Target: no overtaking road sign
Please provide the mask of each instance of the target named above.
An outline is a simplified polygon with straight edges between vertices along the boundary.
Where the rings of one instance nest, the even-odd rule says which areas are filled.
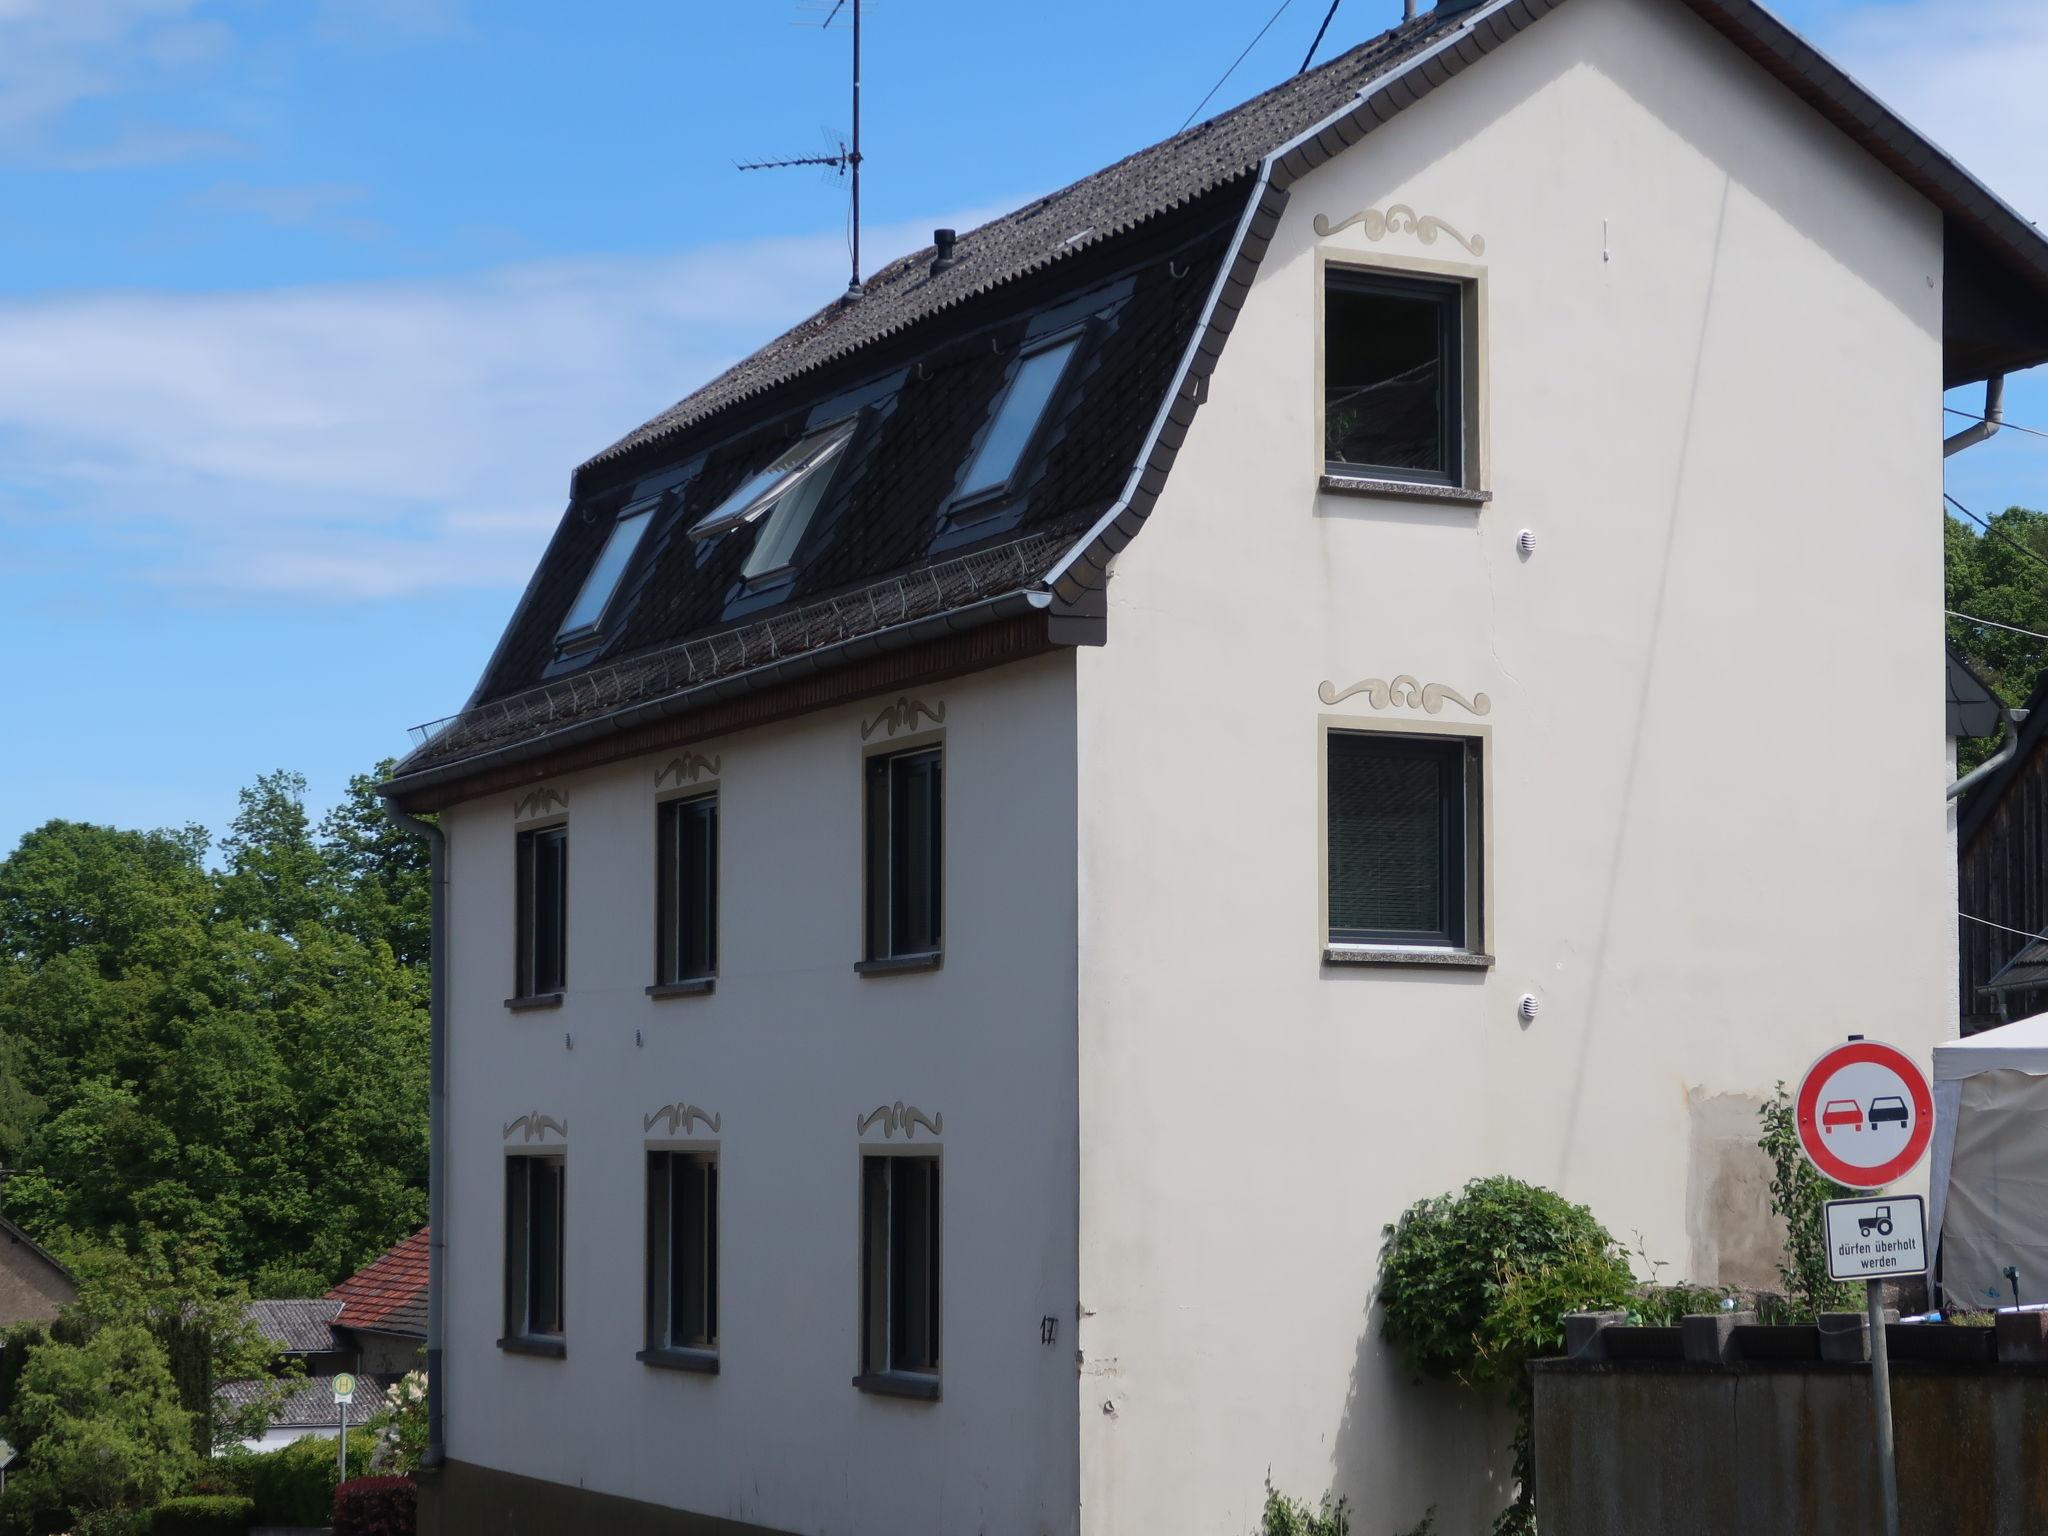
[[[1853,1189],[1883,1189],[1899,1179],[1920,1162],[1930,1144],[1934,1123],[1933,1103],[1926,1076],[1907,1054],[1881,1042],[1853,1039],[1826,1052],[1805,1072],[1796,1097],[1796,1124],[1801,1146],[1809,1160],[1826,1178]]]

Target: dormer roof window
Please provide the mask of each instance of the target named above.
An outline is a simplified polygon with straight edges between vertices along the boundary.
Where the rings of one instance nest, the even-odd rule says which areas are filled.
[[[1009,494],[1033,443],[1080,340],[1079,332],[1072,332],[1024,351],[953,497],[953,505]]]
[[[745,573],[750,577],[786,563],[831,479],[830,471],[851,438],[857,419],[849,418],[806,437],[745,481],[692,527],[689,534],[696,540],[712,539],[739,526],[769,520],[758,537]],[[775,554],[774,565],[756,567],[764,554]]]
[[[573,648],[600,635],[604,617],[661,501],[658,496],[623,507],[556,635],[558,648]]]

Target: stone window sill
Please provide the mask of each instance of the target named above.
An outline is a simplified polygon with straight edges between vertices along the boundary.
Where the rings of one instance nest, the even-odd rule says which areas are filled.
[[[509,1336],[496,1340],[497,1347],[504,1352],[544,1358],[562,1359],[566,1357],[566,1344],[560,1337],[528,1336]]]
[[[873,976],[937,970],[942,966],[943,952],[935,951],[924,954],[885,957],[856,962],[854,969],[860,975]]]
[[[692,1373],[716,1375],[720,1372],[719,1357],[715,1351],[681,1348],[652,1348],[636,1352],[636,1360],[650,1367]]]
[[[553,992],[508,998],[504,1000],[504,1006],[510,1011],[523,1011],[558,1008],[563,1004],[564,993],[557,991]]]
[[[1329,943],[1323,951],[1324,964],[1345,966],[1388,966],[1488,970],[1495,965],[1495,956],[1486,953],[1454,949],[1437,949],[1361,944]]]
[[[1483,506],[1492,500],[1492,492],[1456,486],[1364,476],[1324,473],[1320,478],[1320,489],[1335,494],[1412,500],[1472,507]]]
[[[699,977],[673,982],[653,984],[645,988],[646,996],[657,999],[707,995],[715,991],[716,977]]]
[[[852,1384],[859,1390],[870,1393],[918,1400],[935,1401],[941,1397],[940,1382],[938,1376],[899,1372],[861,1374],[852,1379]]]

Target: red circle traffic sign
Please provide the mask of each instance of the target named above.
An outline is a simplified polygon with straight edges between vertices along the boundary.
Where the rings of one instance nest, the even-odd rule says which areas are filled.
[[[1810,1066],[1801,1081],[1796,1098],[1796,1127],[1802,1149],[1819,1172],[1837,1183],[1856,1189],[1880,1189],[1896,1181],[1918,1164],[1930,1144],[1934,1123],[1933,1103],[1926,1076],[1908,1055],[1887,1043],[1855,1040],[1830,1048]]]

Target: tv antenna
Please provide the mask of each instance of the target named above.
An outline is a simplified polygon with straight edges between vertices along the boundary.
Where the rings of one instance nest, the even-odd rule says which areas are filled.
[[[814,166],[824,167],[850,179],[851,202],[850,223],[851,276],[845,299],[849,303],[862,297],[860,269],[860,180],[863,157],[861,151],[861,15],[865,0],[831,0],[821,27],[829,29],[842,11],[851,11],[852,51],[851,81],[852,115],[851,143],[840,140],[834,153],[735,163],[737,170],[748,171]]]

